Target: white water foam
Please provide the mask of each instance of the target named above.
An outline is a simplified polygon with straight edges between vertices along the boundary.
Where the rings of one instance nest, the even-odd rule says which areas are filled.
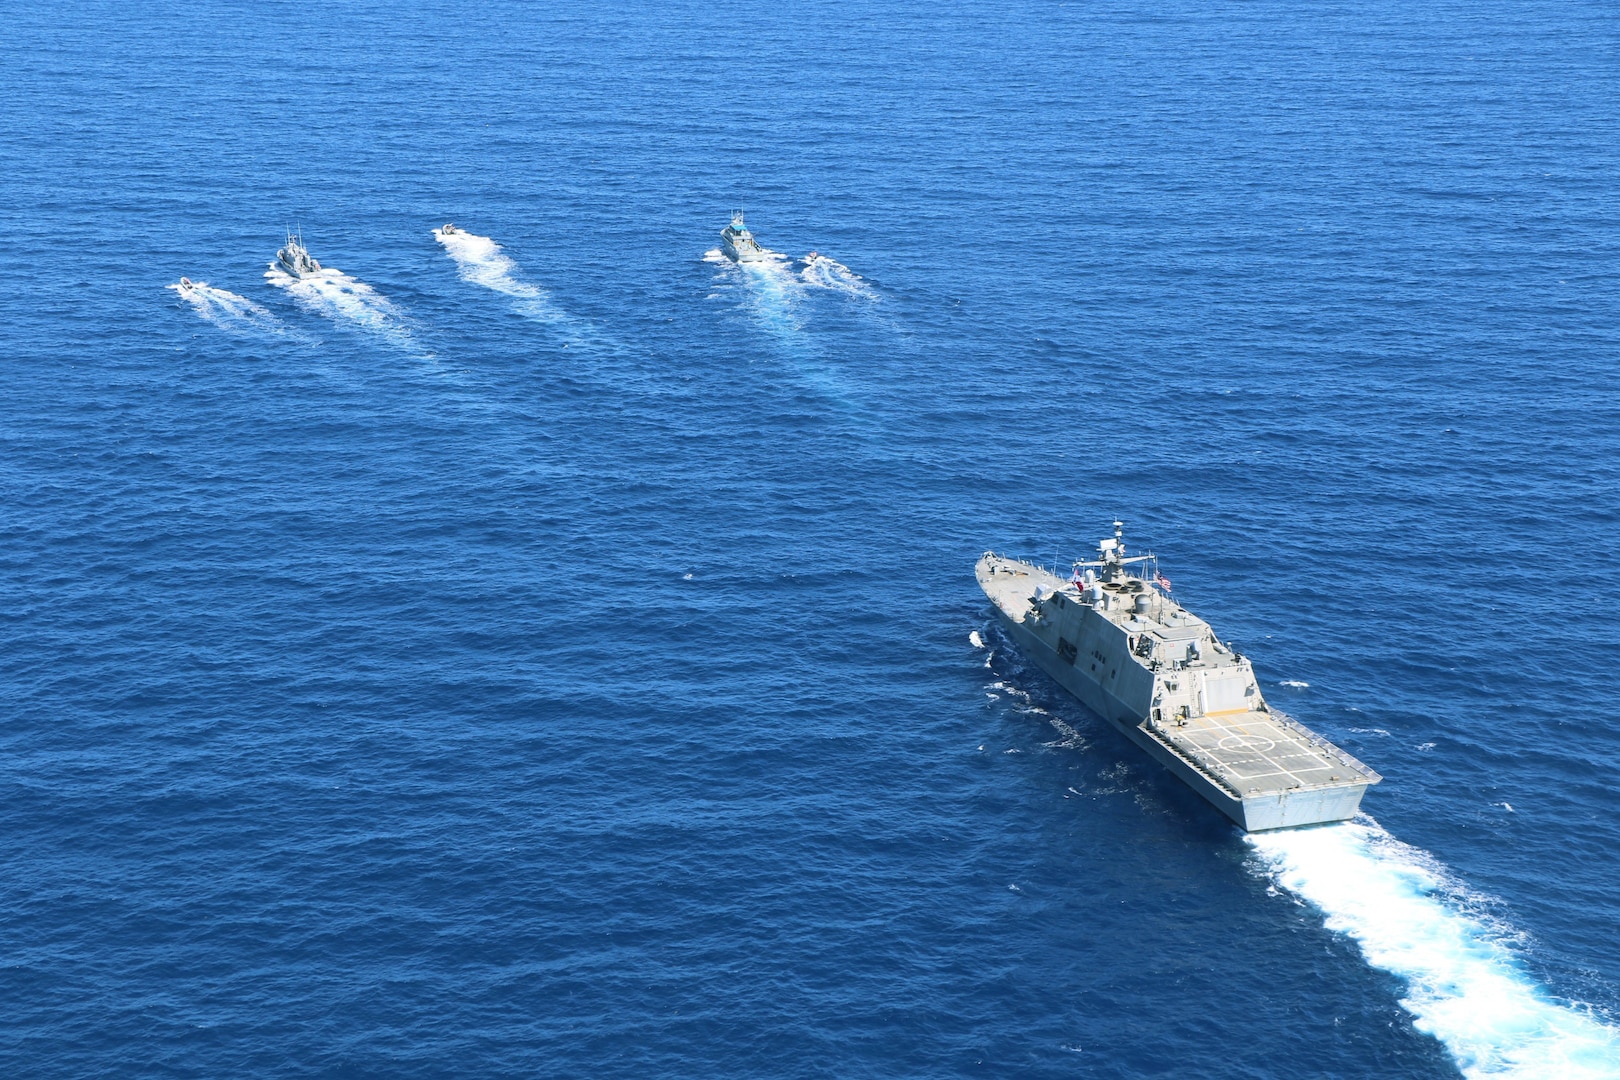
[[[224,289],[212,287],[205,282],[193,282],[189,288],[177,283],[166,286],[190,304],[200,317],[227,332],[238,335],[270,334],[308,343],[315,340],[289,327],[267,309],[244,297]]]
[[[263,276],[273,285],[284,289],[302,306],[335,322],[349,324],[383,339],[399,347],[419,351],[407,320],[404,315],[393,303],[366,284],[332,267],[326,267],[315,273],[295,278],[273,263]]]
[[[1310,684],[1308,682],[1300,680],[1282,680],[1278,684],[1285,687],[1304,689],[1302,688],[1309,688]]]
[[[827,256],[817,255],[816,259],[807,262],[799,276],[808,286],[843,293],[852,297],[871,302],[879,300],[880,296],[865,280],[842,264]]]
[[[788,361],[800,379],[813,391],[847,407],[859,408],[843,370],[828,359],[817,335],[806,332],[805,303],[810,290],[798,271],[798,262],[779,252],[763,249],[764,259],[739,264],[726,257],[718,248],[705,252],[704,260],[718,267],[709,295],[711,299],[730,301],[775,341],[778,358]]]
[[[1515,1080],[1592,1080],[1620,1077],[1620,1030],[1580,1005],[1559,1001],[1532,979],[1510,946],[1513,934],[1479,911],[1480,904],[1428,855],[1396,840],[1369,818],[1350,823],[1246,836],[1273,881],[1324,913],[1326,927],[1354,939],[1368,962],[1405,980],[1407,991],[1400,1004],[1415,1017],[1415,1027],[1443,1043],[1467,1079],[1508,1078]]]
[[[571,317],[556,307],[545,290],[519,278],[517,265],[493,239],[459,230],[446,234],[442,228],[434,228],[433,235],[457,264],[459,276],[465,281],[484,287],[512,298],[513,309],[527,318],[547,324],[567,324],[572,322]]]
[[[744,263],[734,262],[717,249],[712,249],[704,255],[705,260],[721,267],[716,286],[718,292],[742,290],[744,297],[743,305],[765,329],[787,342],[796,340],[803,328],[798,309],[804,297],[804,283],[793,271],[791,261],[783,254],[766,249],[762,260]]]
[[[1059,718],[1046,714],[1041,710],[1032,710],[1041,712],[1053,728],[1059,732],[1061,738],[1045,744],[1048,748],[1062,748],[1078,750],[1085,750],[1089,745],[1086,739],[1075,729]],[[1073,791],[1072,786],[1069,790]]]

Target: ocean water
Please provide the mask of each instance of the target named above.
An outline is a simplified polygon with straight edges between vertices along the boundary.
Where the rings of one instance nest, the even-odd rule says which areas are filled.
[[[1619,28],[1608,5],[1550,2],[762,4],[69,4],[11,8],[0,80],[0,192],[8,209],[0,325],[7,382],[0,417],[0,1075],[22,1077],[1620,1077],[1620,808],[1613,682],[1620,589]],[[1176,583],[1176,594],[1250,655],[1271,699],[1384,774],[1355,824],[1248,839],[1059,690],[995,633],[971,567],[986,548],[1055,563],[1083,556],[1118,516]],[[736,206],[776,259],[740,268],[712,254]],[[268,266],[288,227],[328,269],[297,283]]]

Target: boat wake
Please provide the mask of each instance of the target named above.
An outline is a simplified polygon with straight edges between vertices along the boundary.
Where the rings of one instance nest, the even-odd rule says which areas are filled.
[[[854,298],[870,302],[877,302],[881,296],[865,280],[842,264],[827,256],[817,255],[807,261],[799,276],[809,287],[842,293]]]
[[[804,329],[801,307],[812,290],[830,292],[870,302],[880,300],[880,295],[860,276],[830,257],[818,255],[802,260],[793,259],[782,253],[764,249],[765,260],[738,263],[726,257],[720,249],[711,249],[704,255],[704,260],[722,267],[712,298],[717,298],[728,288],[745,290],[744,305],[766,329],[785,335],[797,334]]]
[[[705,253],[704,260],[721,266],[714,297],[729,289],[740,291],[744,297],[742,306],[766,329],[786,341],[795,340],[804,328],[799,308],[805,295],[804,283],[792,268],[792,262],[787,256],[767,249],[765,260],[742,263],[734,262],[716,248]]]
[[[393,303],[367,285],[330,266],[296,279],[273,262],[264,276],[272,285],[285,290],[305,309],[338,323],[353,326],[403,349],[421,352],[405,316]]]
[[[441,228],[434,228],[433,235],[457,264],[459,276],[464,280],[510,297],[513,309],[523,316],[538,322],[556,325],[572,324],[572,318],[555,305],[546,291],[519,278],[517,265],[492,238],[472,234],[458,229],[448,234]]]
[[[1400,1004],[1414,1016],[1416,1028],[1440,1040],[1469,1080],[1504,1077],[1525,1080],[1578,1080],[1620,1076],[1620,1031],[1581,1005],[1558,1001],[1528,974],[1510,945],[1514,935],[1483,912],[1481,901],[1457,883],[1428,855],[1398,841],[1367,817],[1351,823],[1246,835],[1265,873],[1278,885],[1321,911],[1328,929],[1352,937],[1369,963],[1404,979],[1408,989]]]
[[[861,416],[863,425],[875,421],[843,366],[827,354],[820,335],[808,331],[808,320],[815,312],[811,300],[814,288],[801,273],[801,262],[779,252],[763,249],[764,259],[739,263],[728,258],[718,249],[710,249],[703,258],[718,267],[708,299],[735,302],[736,309],[774,340],[778,358],[787,361],[807,387],[818,395],[837,402]]]
[[[191,305],[200,317],[229,333],[241,336],[268,334],[284,337],[304,343],[313,343],[314,339],[288,326],[267,309],[244,297],[224,289],[212,287],[203,282],[192,282],[189,286],[177,283],[166,286]]]

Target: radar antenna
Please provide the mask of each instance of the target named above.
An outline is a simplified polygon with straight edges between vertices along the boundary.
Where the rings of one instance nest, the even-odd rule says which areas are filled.
[[[1118,580],[1125,577],[1125,566],[1156,559],[1152,552],[1132,557],[1126,557],[1126,548],[1123,537],[1123,522],[1116,519],[1113,523],[1115,530],[1114,537],[1104,539],[1098,543],[1099,558],[1095,561],[1075,561],[1073,565],[1077,574],[1083,567],[1105,570],[1104,576],[1110,580]]]

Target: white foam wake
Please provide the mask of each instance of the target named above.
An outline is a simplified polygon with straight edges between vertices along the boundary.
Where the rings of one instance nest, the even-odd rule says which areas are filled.
[[[302,306],[335,322],[349,324],[401,347],[415,349],[416,344],[407,319],[393,303],[366,284],[332,267],[326,267],[316,273],[294,278],[273,262],[264,276],[272,285],[284,289]]]
[[[817,255],[815,259],[808,261],[799,276],[808,286],[842,293],[858,299],[875,302],[880,299],[879,294],[861,277],[842,264],[825,255]]]
[[[787,341],[794,340],[803,329],[799,307],[804,295],[804,282],[793,270],[791,260],[784,254],[764,249],[765,258],[758,261],[739,263],[728,258],[718,249],[710,249],[703,258],[721,267],[716,284],[716,290],[739,289],[743,293],[744,305],[764,328]]]
[[[1401,1003],[1415,1018],[1415,1027],[1441,1041],[1469,1080],[1488,1077],[1521,1080],[1594,1080],[1620,1076],[1620,1031],[1581,1006],[1558,1001],[1530,977],[1509,944],[1511,934],[1478,911],[1478,903],[1429,856],[1395,839],[1368,818],[1352,823],[1247,836],[1273,881],[1323,912],[1327,928],[1354,938],[1368,962],[1405,980],[1408,989]]]
[[[166,286],[190,304],[200,317],[229,333],[240,335],[270,334],[307,342],[311,339],[289,327],[264,307],[244,297],[224,289],[212,287],[204,282],[193,282],[189,288],[178,283]]]
[[[440,228],[434,228],[433,235],[457,264],[459,276],[464,280],[492,290],[512,298],[514,310],[527,317],[543,323],[565,323],[570,318],[554,305],[546,291],[519,278],[517,265],[492,238],[472,234],[460,230],[447,234]]]

